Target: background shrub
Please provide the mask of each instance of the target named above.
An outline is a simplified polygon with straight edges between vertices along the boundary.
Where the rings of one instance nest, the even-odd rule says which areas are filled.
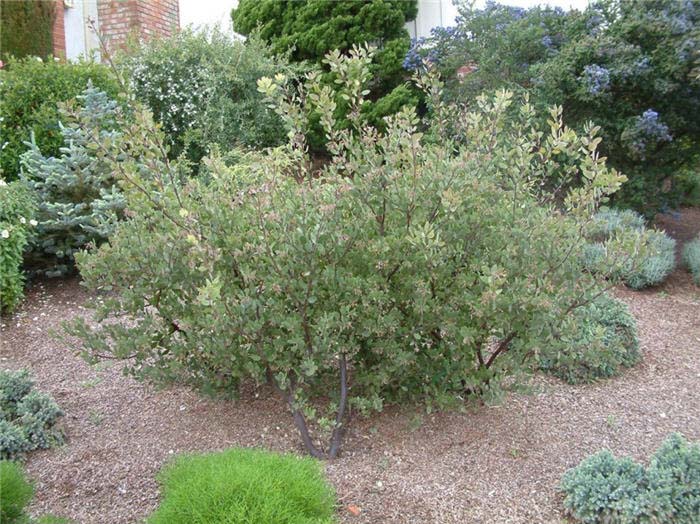
[[[215,156],[204,160],[208,178],[178,179],[162,161],[162,168],[139,170],[128,161],[118,164],[131,218],[121,223],[108,243],[76,257],[82,276],[90,289],[111,290],[103,305],[95,302],[97,321],[118,315],[133,322],[90,324],[78,319],[67,327],[84,342],[84,356],[95,360],[106,354],[125,361],[126,371],[144,380],[185,382],[206,391],[222,390],[235,395],[242,381],[268,382],[289,408],[308,451],[319,458],[337,456],[350,407],[361,413],[381,410],[386,402],[419,402],[448,407],[463,401],[464,395],[499,395],[501,378],[523,374],[535,366],[529,357],[570,313],[602,289],[602,277],[583,272],[579,254],[586,241],[579,232],[606,194],[616,190],[625,178],[607,168],[595,152],[595,138],[561,127],[561,112],[553,109],[548,133],[537,127],[534,108],[507,92],[480,98],[478,110],[463,114],[465,145],[459,148],[447,138],[424,143],[414,108],[405,108],[387,122],[385,134],[363,123],[361,110],[371,53],[363,47],[347,56],[331,53],[327,60],[337,79],[335,92],[315,74],[301,87],[283,76],[261,79],[258,86],[288,126],[290,142],[286,147],[250,155],[231,168]],[[571,193],[555,197],[542,191],[540,182],[559,172],[553,156],[565,154],[585,181]],[[318,113],[333,155],[318,173],[309,159],[303,132],[313,111]],[[122,155],[157,133],[144,122],[127,130]],[[347,96],[351,128],[335,119],[333,99]],[[423,84],[439,88],[433,76]],[[148,158],[160,158],[157,146]]]
[[[36,56],[45,58],[53,53],[53,24],[55,17],[56,2],[49,0],[33,0],[31,1],[4,2],[0,8],[0,58],[4,60],[9,55],[19,58],[27,56]]]
[[[565,495],[564,505],[575,520],[586,524],[602,524],[609,523],[642,524],[652,522],[665,522],[677,524],[689,524],[697,521],[697,517],[700,513],[700,444],[687,442],[682,435],[676,433],[669,436],[652,458],[647,468],[626,457],[616,458],[607,449],[585,459],[577,466],[566,472],[562,479],[561,488]]]
[[[81,93],[87,86],[88,80],[92,80],[94,86],[107,92],[114,99],[119,91],[117,83],[105,66],[90,62],[64,63],[51,60],[44,62],[35,58],[26,58],[19,60],[10,60],[0,72],[0,138],[2,150],[0,157],[0,170],[8,181],[18,177],[20,166],[19,158],[27,148],[26,144],[33,132],[36,145],[46,156],[59,156],[63,141],[59,123],[58,103],[70,100]]]
[[[683,263],[692,274],[694,282],[698,285],[700,285],[700,237],[686,243],[683,249],[682,258]]]
[[[33,230],[36,223],[34,216],[36,208],[35,197],[30,190],[22,183],[18,181],[7,183],[0,177],[0,314],[10,312],[18,305],[24,294],[24,276],[22,271],[23,255],[26,247],[33,235]]]
[[[619,262],[617,275],[632,289],[640,289],[662,283],[675,268],[675,257],[676,241],[663,232],[645,228],[643,217],[630,210],[624,211],[613,209],[605,209],[594,216],[587,234],[592,242],[585,248],[583,256],[585,267],[591,271],[600,271],[601,266],[608,267],[612,258]]]
[[[422,93],[406,82],[408,76],[401,64],[410,47],[410,36],[404,25],[417,17],[417,0],[305,0],[281,3],[276,0],[241,0],[232,12],[233,27],[237,33],[249,36],[256,33],[278,53],[288,53],[293,62],[305,61],[326,68],[325,55],[333,50],[348,52],[355,46],[370,44],[378,47],[373,63],[369,67],[372,80],[366,84],[368,92],[363,109],[368,121],[379,128],[383,128],[383,117],[395,113],[405,105],[414,106]],[[310,146],[317,151],[324,151],[325,137],[321,126],[314,120],[306,131]],[[335,117],[347,126],[346,114],[348,109],[347,101],[339,97],[333,100],[336,105]],[[334,75],[324,74],[324,81],[332,85]]]
[[[20,464],[6,460],[0,460],[0,522],[8,524],[19,524],[24,521],[27,517],[24,510],[31,500],[34,494],[34,490],[31,484],[27,480]]]
[[[321,465],[314,459],[283,455],[260,450],[242,449],[232,449],[221,453],[182,456],[164,468],[159,477],[163,493],[160,508],[147,520],[151,524],[211,524],[237,522],[266,522],[283,524],[318,523],[333,523],[335,497],[334,492],[325,479]]]
[[[20,456],[26,452],[38,449],[45,449],[63,442],[63,435],[56,425],[63,412],[49,395],[32,389],[33,383],[26,371],[6,371],[0,371],[0,458],[14,458]]]
[[[72,269],[75,253],[91,242],[98,243],[106,239],[111,233],[122,214],[125,202],[115,182],[112,165],[104,157],[104,153],[95,147],[96,141],[106,142],[118,140],[117,117],[120,111],[116,102],[89,82],[88,86],[77,98],[77,105],[71,105],[60,110],[60,132],[63,138],[60,155],[44,154],[34,139],[29,145],[29,149],[21,156],[22,178],[33,191],[38,201],[36,237],[26,258],[28,264],[50,276],[62,275]]]
[[[277,56],[254,35],[245,42],[233,38],[215,28],[210,30],[194,31],[187,29],[166,38],[152,39],[131,50],[122,60],[136,96],[150,108],[165,131],[170,158],[174,158],[184,152],[196,164],[209,150],[210,144],[217,144],[223,152],[236,147],[260,148],[278,145],[284,141],[286,134],[278,116],[266,105],[256,87],[257,78],[277,73],[294,76],[301,70],[288,65],[282,56]]]
[[[540,368],[572,384],[584,383],[617,375],[623,367],[630,367],[638,362],[640,357],[635,320],[624,303],[604,294],[596,300],[581,308],[561,326],[560,335],[555,342],[544,347],[539,356]]]
[[[487,2],[484,8],[472,8],[468,3],[463,5],[457,27],[439,29],[429,38],[417,44],[407,57],[406,65],[413,69],[423,57],[432,62],[447,80],[446,91],[451,99],[472,105],[478,93],[504,87],[528,90],[535,104],[563,104],[566,124],[580,130],[590,121],[601,126],[601,153],[609,157],[609,164],[626,174],[630,181],[614,199],[615,203],[633,207],[651,217],[657,210],[678,205],[699,188],[700,123],[693,115],[700,113],[700,83],[692,72],[700,44],[700,4],[689,0],[603,0],[594,2],[582,12],[537,7],[526,9]]]

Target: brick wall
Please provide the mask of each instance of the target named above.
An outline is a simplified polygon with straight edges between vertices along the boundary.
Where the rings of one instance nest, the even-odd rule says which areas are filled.
[[[65,9],[63,0],[56,0],[55,5],[55,16],[52,29],[53,49],[53,56],[58,57],[65,59],[66,53],[65,27],[64,24],[64,11]]]
[[[105,36],[108,46],[113,49],[123,46],[130,34],[146,39],[155,36],[168,36],[179,28],[179,9],[178,0],[97,0],[100,32]]]

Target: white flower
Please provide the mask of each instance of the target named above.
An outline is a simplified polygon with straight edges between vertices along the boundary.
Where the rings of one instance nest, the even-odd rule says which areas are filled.
[[[33,219],[32,218],[29,222],[31,226],[37,226],[38,224],[39,223],[35,220]]]
[[[0,179],[0,187],[6,186],[8,184],[2,179]]]
[[[20,223],[22,224],[26,224],[26,219],[24,217],[20,217]]]
[[[0,232],[0,237],[5,238],[5,239],[10,237],[9,232],[7,229],[5,229]]]

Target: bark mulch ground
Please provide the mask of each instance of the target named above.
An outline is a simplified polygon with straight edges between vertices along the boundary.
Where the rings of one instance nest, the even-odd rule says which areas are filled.
[[[548,377],[535,377],[530,394],[512,394],[499,406],[473,406],[461,413],[417,414],[416,409],[391,409],[368,420],[354,421],[341,458],[325,466],[340,500],[339,514],[341,523],[565,523],[557,486],[563,472],[602,447],[645,461],[671,431],[680,431],[692,440],[700,440],[700,290],[692,286],[689,276],[680,270],[662,287],[640,292],[621,289],[615,293],[628,303],[638,322],[644,361],[619,377],[593,385],[569,386]],[[221,449],[233,446],[260,446],[279,451],[301,452],[290,417],[272,393],[264,390],[237,401],[210,400],[179,387],[158,391],[122,375],[117,364],[90,366],[75,354],[76,347],[51,337],[62,321],[84,313],[83,304],[96,299],[81,289],[76,280],[45,282],[34,287],[19,314],[0,320],[0,368],[29,368],[41,389],[51,393],[66,412],[63,423],[69,441],[62,448],[32,453],[27,462],[28,473],[36,482],[36,499],[31,508],[34,514],[53,513],[82,523],[138,523],[158,505],[157,471],[175,453]],[[682,244],[700,230],[700,210],[685,210],[680,218],[662,217],[658,222]],[[359,516],[349,512],[348,505],[358,506]]]

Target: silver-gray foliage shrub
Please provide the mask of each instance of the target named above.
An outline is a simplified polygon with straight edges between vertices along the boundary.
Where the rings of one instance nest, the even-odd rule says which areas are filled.
[[[691,273],[695,284],[700,285],[700,235],[696,239],[689,242],[684,246],[682,254],[682,261],[684,265]]]
[[[595,216],[587,233],[589,244],[584,250],[583,261],[585,268],[592,272],[600,272],[602,267],[607,267],[613,259],[619,274],[614,276],[621,278],[627,286],[636,290],[662,283],[675,268],[675,257],[676,241],[662,231],[646,228],[643,217],[630,210],[603,209]]]
[[[44,393],[33,389],[34,384],[26,370],[18,371],[11,371],[5,370],[0,372],[0,459],[13,459],[35,449],[45,449],[63,442],[63,435],[56,425],[63,412],[51,397]]]
[[[562,479],[561,488],[565,495],[564,506],[575,521],[587,524],[647,524],[651,523],[696,524],[700,515],[700,444],[687,442],[682,435],[675,433],[669,436],[652,458],[647,468],[628,457],[617,458],[609,450],[604,450],[585,459],[577,466],[566,472]]]

